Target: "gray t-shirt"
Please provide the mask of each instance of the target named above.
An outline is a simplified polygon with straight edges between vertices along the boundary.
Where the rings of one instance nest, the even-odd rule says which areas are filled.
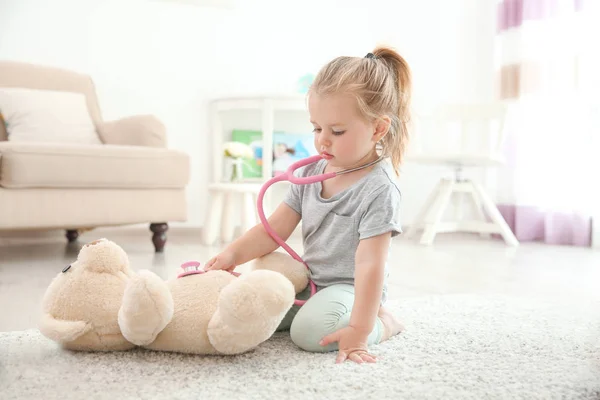
[[[359,241],[388,232],[394,237],[402,232],[399,217],[399,209],[401,194],[388,158],[375,165],[370,172],[345,190],[328,199],[321,197],[322,186],[320,182],[307,185],[299,185],[291,184],[286,196],[284,202],[301,215],[304,252],[302,259],[310,266],[311,278],[319,288],[342,283],[354,285],[355,256]],[[327,160],[321,160],[296,171],[296,176],[309,176],[323,174]],[[383,303],[387,297],[387,286],[388,266],[386,261]]]

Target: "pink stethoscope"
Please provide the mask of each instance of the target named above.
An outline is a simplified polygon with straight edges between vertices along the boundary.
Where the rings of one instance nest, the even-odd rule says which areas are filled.
[[[381,161],[385,157],[381,156],[375,160],[360,166],[340,171],[327,173],[305,177],[297,177],[293,174],[297,169],[319,161],[324,158],[320,155],[314,155],[298,161],[289,166],[286,171],[268,180],[260,189],[257,200],[257,209],[259,217],[266,231],[273,239],[278,244],[293,258],[309,268],[305,261],[279,237],[269,224],[265,216],[263,208],[263,201],[266,190],[272,185],[281,181],[288,181],[293,184],[305,185],[323,181],[340,175],[345,174],[366,168]],[[189,261],[180,266],[185,270],[177,277],[181,277],[193,274],[204,273],[205,271],[197,269],[201,264],[196,261]],[[310,294],[309,298],[313,296],[317,290],[315,283],[309,279],[310,290]],[[306,303],[307,300],[303,300],[295,299],[294,304],[300,306]],[[231,271],[232,274],[239,277],[239,273]]]

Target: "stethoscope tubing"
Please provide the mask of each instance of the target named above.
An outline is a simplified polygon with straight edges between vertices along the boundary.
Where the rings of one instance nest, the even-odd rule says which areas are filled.
[[[266,231],[273,239],[280,246],[293,258],[303,264],[308,268],[310,268],[303,259],[277,235],[268,222],[264,212],[264,195],[268,188],[277,182],[288,181],[294,184],[304,185],[319,182],[336,177],[336,176],[353,172],[366,168],[381,161],[385,157],[381,156],[375,160],[366,164],[356,167],[340,171],[305,177],[297,177],[293,174],[297,169],[315,163],[324,158],[320,155],[315,155],[298,161],[289,166],[286,171],[268,180],[261,188],[257,197],[257,209],[260,220]],[[316,286],[314,282],[309,279],[310,291],[310,298],[316,293]],[[294,304],[300,306],[306,303],[307,300],[295,299]]]

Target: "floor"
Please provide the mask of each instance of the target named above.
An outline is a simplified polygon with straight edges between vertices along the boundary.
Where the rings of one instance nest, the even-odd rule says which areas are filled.
[[[549,246],[537,243],[527,243],[515,248],[506,247],[500,240],[490,240],[473,236],[439,235],[433,246],[427,247],[401,237],[393,240],[390,264],[390,299],[399,299],[410,296],[451,293],[475,293],[488,294],[507,293],[525,296],[558,298],[565,297],[600,298],[600,250],[584,248]],[[133,269],[148,268],[166,279],[176,276],[181,263],[191,259],[205,261],[220,250],[220,246],[208,247],[201,245],[198,232],[171,229],[165,253],[154,254],[147,229],[138,230],[94,230],[82,235],[78,243],[70,245],[60,236],[26,242],[0,239],[0,332],[35,328],[39,313],[39,305],[46,288],[54,276],[75,259],[81,245],[100,237],[106,237],[118,243],[129,255]],[[301,243],[296,238],[288,243],[299,252]]]

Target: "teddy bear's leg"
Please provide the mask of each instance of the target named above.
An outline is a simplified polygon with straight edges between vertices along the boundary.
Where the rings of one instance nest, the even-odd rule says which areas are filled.
[[[250,350],[266,340],[273,334],[279,324],[293,304],[295,296],[294,288],[290,281],[280,273],[266,270],[259,270],[244,274],[224,288],[220,293],[217,309],[210,321],[208,327],[208,338],[217,351],[226,354],[237,354]]]
[[[166,326],[172,318],[174,310],[174,302],[168,287],[164,281],[155,274],[147,270],[142,270],[132,277],[125,290],[121,307],[118,314],[118,322],[123,335],[127,340],[137,345],[142,346],[152,343],[156,337]]]
[[[282,274],[292,282],[296,293],[300,293],[307,287],[309,279],[309,272],[306,266],[302,263],[294,259],[287,254],[275,251],[257,259],[252,263],[252,270],[269,270],[278,272]]]

